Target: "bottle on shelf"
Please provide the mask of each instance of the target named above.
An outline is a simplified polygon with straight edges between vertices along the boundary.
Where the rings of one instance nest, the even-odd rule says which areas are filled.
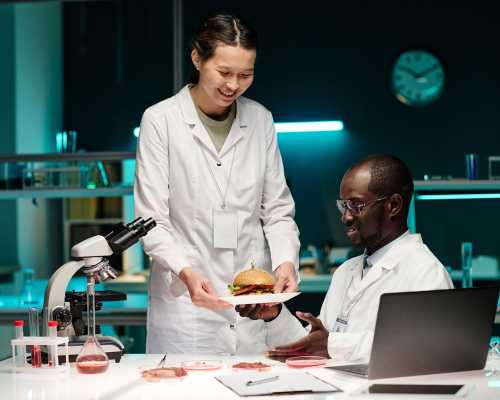
[[[472,265],[472,242],[463,242],[461,245],[462,272],[462,288],[469,288],[473,287],[472,277],[471,273]]]

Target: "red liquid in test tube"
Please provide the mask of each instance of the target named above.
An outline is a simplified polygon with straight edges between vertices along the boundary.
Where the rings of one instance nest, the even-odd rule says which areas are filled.
[[[31,359],[32,367],[35,368],[40,368],[42,364],[41,357],[41,350],[40,345],[33,345],[31,351]]]

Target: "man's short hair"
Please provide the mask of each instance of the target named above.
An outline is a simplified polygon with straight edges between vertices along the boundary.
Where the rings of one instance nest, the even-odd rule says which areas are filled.
[[[368,189],[378,196],[389,196],[396,193],[401,194],[404,205],[404,216],[407,217],[411,200],[413,195],[414,187],[412,175],[407,165],[400,159],[392,155],[383,154],[381,155],[374,155],[367,158],[356,164],[353,168],[366,164],[369,165],[371,177]]]

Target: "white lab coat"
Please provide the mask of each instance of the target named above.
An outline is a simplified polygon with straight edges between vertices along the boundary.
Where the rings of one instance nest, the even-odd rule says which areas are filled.
[[[220,296],[229,295],[227,286],[238,272],[249,267],[252,263],[270,271],[286,261],[297,263],[299,249],[298,230],[294,220],[294,203],[285,180],[282,162],[271,113],[258,103],[241,96],[237,101],[237,115],[219,155],[198,116],[187,85],[176,95],[152,106],[145,111],[141,123],[138,147],[134,193],[136,216],[153,217],[158,224],[142,240],[146,252],[153,260],[149,285],[147,353],[237,353],[260,352],[266,349],[264,323],[241,318],[233,309],[217,312],[194,306],[184,285],[177,275],[183,267],[191,266],[209,279]],[[212,216],[213,209],[220,209],[221,201],[217,187],[209,170],[211,168],[224,193],[231,165],[234,164],[226,198],[227,208],[237,212],[238,222],[237,250],[215,249],[213,245]],[[222,165],[216,166],[219,159]]]
[[[383,293],[443,289],[453,288],[452,281],[444,267],[423,242],[419,234],[408,234],[397,239],[398,243],[387,251],[372,267],[364,278],[360,280],[363,260],[363,255],[355,257],[343,263],[334,274],[320,312],[319,317],[329,332],[328,343],[328,353],[334,360],[345,361],[368,361],[370,354],[380,297]],[[276,319],[266,324],[270,337],[269,344],[275,346],[289,343],[304,337],[308,332],[284,306],[282,311]],[[343,333],[333,332],[336,321],[342,310],[344,301],[348,302],[350,298],[345,298],[350,284],[354,285],[354,293],[361,296],[350,312],[347,329]]]

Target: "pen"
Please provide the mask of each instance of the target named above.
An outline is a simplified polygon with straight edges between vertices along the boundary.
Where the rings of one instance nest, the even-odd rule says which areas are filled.
[[[271,377],[257,380],[251,380],[246,382],[246,386],[251,386],[263,383],[266,383],[274,381],[279,379],[279,376],[275,376]]]

